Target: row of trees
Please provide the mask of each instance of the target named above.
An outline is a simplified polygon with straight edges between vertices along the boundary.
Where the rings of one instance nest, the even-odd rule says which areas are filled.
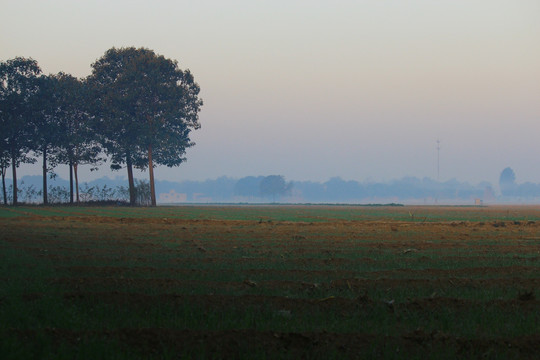
[[[155,187],[153,170],[156,165],[179,166],[185,159],[185,150],[195,144],[189,139],[190,131],[199,128],[198,114],[203,103],[199,96],[200,89],[189,70],[180,70],[177,62],[156,54],[151,49],[130,47],[110,49],[92,65],[92,74],[82,80],[65,73],[44,76],[36,60],[19,57],[0,63],[0,171],[2,178],[3,200],[7,203],[5,176],[11,166],[13,183],[12,204],[17,205],[17,168],[24,163],[36,163],[36,157],[42,158],[43,180],[43,203],[48,204],[47,176],[53,168],[60,164],[68,164],[70,176],[70,202],[75,197],[79,202],[77,169],[81,165],[91,165],[93,170],[104,161],[103,153],[109,157],[112,169],[118,170],[125,166],[128,176],[130,205],[136,204],[136,196],[133,169],[149,170],[149,182],[152,206],[156,205]]]
[[[274,176],[264,177],[256,177],[251,176],[238,179],[229,191],[236,196],[248,198],[268,197],[273,188],[277,190],[273,193],[279,196],[290,195],[294,201],[320,203],[361,203],[382,201],[386,202],[391,201],[416,200],[435,201],[435,199],[462,199],[473,200],[477,198],[489,200],[495,197],[494,193],[490,184],[486,182],[476,185],[460,182],[454,179],[445,182],[441,182],[427,178],[406,177],[386,183],[360,182],[353,180],[345,180],[339,177],[334,177],[325,182],[297,181],[287,183],[282,180],[274,179]],[[202,188],[196,190],[203,193]],[[275,184],[269,188],[268,184]]]
[[[201,181],[187,181],[177,182],[161,181],[156,184],[159,193],[168,193],[172,190],[177,194],[184,194],[186,202],[265,202],[269,201],[307,203],[380,203],[399,202],[432,204],[440,200],[451,203],[462,203],[473,204],[475,199],[482,199],[487,203],[495,202],[497,197],[491,184],[487,182],[472,184],[454,179],[443,182],[428,178],[405,177],[387,182],[377,182],[346,180],[339,177],[334,177],[324,182],[308,181],[285,181],[284,176],[274,175],[268,176],[249,176],[238,179],[226,177]],[[535,193],[531,192],[525,197],[531,200],[535,197],[540,197],[540,184],[537,183]]]

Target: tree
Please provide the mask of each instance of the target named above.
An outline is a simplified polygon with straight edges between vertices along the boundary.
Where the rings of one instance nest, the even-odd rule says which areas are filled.
[[[95,170],[101,164],[104,159],[100,156],[101,151],[96,134],[92,126],[92,119],[90,115],[90,109],[86,104],[90,96],[88,93],[86,83],[66,73],[60,73],[54,76],[55,82],[55,86],[58,132],[56,157],[59,163],[68,164],[70,171],[70,202],[73,203],[74,189],[75,187],[76,203],[80,202],[79,193],[78,168],[81,165],[92,165],[91,170]]]
[[[504,196],[512,196],[516,194],[517,186],[515,179],[515,173],[510,167],[506,167],[501,173],[499,180],[499,184],[501,192]]]
[[[110,49],[92,65],[93,71],[88,80],[95,91],[98,111],[99,129],[104,138],[103,143],[106,150],[112,159],[112,168],[119,169],[124,162],[128,171],[131,204],[135,204],[135,196],[132,167],[149,170],[151,198],[151,205],[156,206],[154,175],[154,165],[179,166],[185,159],[185,150],[195,144],[189,139],[190,131],[199,128],[198,115],[203,101],[198,97],[199,88],[189,70],[179,70],[177,62],[156,54],[150,49],[129,47],[131,48]]]
[[[0,63],[0,117],[3,142],[3,146],[9,153],[13,179],[13,204],[17,206],[17,177],[16,170],[21,163],[32,163],[36,160],[26,155],[32,148],[31,140],[32,130],[31,124],[32,112],[32,104],[39,89],[37,76],[42,72],[35,60],[18,57],[13,59]]]
[[[5,142],[3,140],[5,139],[0,139],[0,172],[2,179],[2,187],[3,201],[4,205],[7,205],[7,197],[5,179],[6,172],[10,165],[10,159],[9,152],[5,146]]]
[[[253,177],[255,176],[248,176],[238,180],[235,185],[234,190],[234,194],[240,196],[251,198],[257,197],[261,195],[261,189],[260,185],[263,178],[263,176]]]
[[[281,175],[271,175],[263,178],[260,183],[260,192],[262,196],[272,196],[275,203],[276,196],[282,196],[288,194],[292,189],[292,182],[287,184],[283,176]]]
[[[32,103],[33,108],[33,112],[31,124],[32,128],[32,148],[35,153],[42,158],[42,168],[43,188],[42,192],[43,200],[43,204],[48,204],[47,174],[56,164],[56,158],[51,154],[57,145],[59,139],[58,108],[58,102],[56,90],[56,78],[51,75],[47,76],[42,76],[38,78],[38,92],[34,98],[35,99]]]

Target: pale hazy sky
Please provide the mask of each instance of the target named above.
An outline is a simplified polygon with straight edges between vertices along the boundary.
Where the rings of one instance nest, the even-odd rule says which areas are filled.
[[[86,0],[0,0],[0,61],[18,56],[31,57],[38,61],[44,73],[67,72],[79,77],[90,75],[90,65],[112,47],[132,46],[149,48],[166,57],[178,60],[181,68],[190,68],[201,88],[201,96],[205,103],[200,114],[201,129],[194,132],[192,138],[198,144],[187,152],[188,162],[176,168],[159,167],[155,172],[158,179],[178,180],[280,174],[288,179],[324,181],[336,175],[349,180],[389,180],[408,176],[437,178],[436,140],[440,138],[440,178],[476,182],[487,180],[496,184],[501,171],[508,166],[514,168],[517,182],[540,181],[540,0],[425,0],[304,1],[208,0],[186,1]],[[21,168],[21,174],[40,174],[38,164]],[[124,170],[112,174],[105,167],[91,177],[125,175]]]

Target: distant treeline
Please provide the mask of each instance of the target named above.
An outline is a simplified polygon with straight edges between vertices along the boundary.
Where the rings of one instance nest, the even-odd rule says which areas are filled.
[[[407,177],[386,183],[362,182],[351,180],[344,180],[339,177],[335,177],[325,182],[303,181],[289,181],[287,192],[278,194],[275,200],[281,202],[304,203],[377,203],[400,202],[407,200],[415,200],[419,202],[434,203],[439,200],[461,200],[470,203],[477,199],[485,201],[495,201],[495,194],[490,183],[484,182],[477,185],[473,185],[455,180],[444,182],[438,182],[427,178],[421,179],[413,177]],[[234,179],[223,177],[213,180],[207,180],[203,182],[189,181],[178,183],[161,183],[158,187],[164,189],[174,189],[175,192],[188,194],[187,201],[197,201],[197,199],[189,196],[189,194],[203,194],[208,201],[219,202],[267,202],[274,199],[263,193],[260,188],[266,177],[262,176],[252,176],[239,179]],[[540,185],[538,185],[534,196],[540,196]]]
[[[489,182],[484,182],[474,185],[456,180],[441,182],[426,178],[407,177],[385,183],[350,181],[335,177],[325,182],[303,181],[292,181],[286,182],[283,176],[272,175],[270,176],[250,176],[239,179],[227,177],[201,181],[156,181],[156,189],[159,196],[157,202],[164,203],[269,203],[273,202],[290,203],[344,203],[357,204],[380,203],[412,203],[423,204],[450,203],[473,204],[477,201],[484,203],[507,202],[530,202],[540,199],[540,184],[527,183],[513,184],[512,193],[497,194]],[[125,178],[118,177],[114,179],[102,178],[81,185],[80,190],[82,198],[86,201],[125,201],[129,199]],[[40,202],[41,176],[24,176],[21,181],[20,198],[25,202]],[[52,202],[68,202],[69,181],[59,178],[51,180],[50,190]],[[143,180],[135,180],[141,204],[148,203],[148,183]]]

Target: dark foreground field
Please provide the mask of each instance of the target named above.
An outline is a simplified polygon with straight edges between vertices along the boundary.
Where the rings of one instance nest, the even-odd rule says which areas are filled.
[[[439,207],[312,207],[289,206],[110,208],[34,207],[0,208],[0,357],[12,359],[186,358],[245,359],[444,358],[532,359],[540,357],[540,208],[528,207],[449,208]]]

